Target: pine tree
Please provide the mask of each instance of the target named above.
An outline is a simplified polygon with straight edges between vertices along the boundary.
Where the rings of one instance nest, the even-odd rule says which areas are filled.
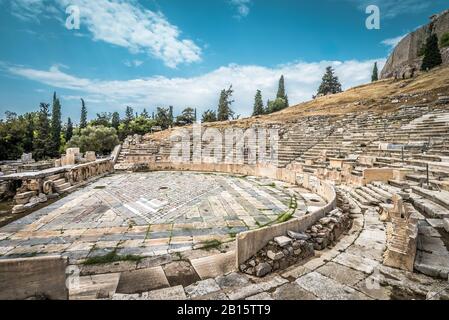
[[[253,111],[253,116],[256,116],[264,114],[264,108],[263,104],[262,95],[260,90],[257,90],[255,97],[255,99]]]
[[[55,92],[54,92],[52,109],[51,132],[51,136],[52,144],[50,152],[52,156],[57,157],[61,154],[59,152],[61,144],[61,132],[62,128],[61,121],[61,108],[60,101],[57,97]]]
[[[421,68],[422,71],[427,71],[432,69],[442,64],[442,59],[440,51],[438,44],[438,38],[436,34],[433,34],[427,39],[424,52],[424,56]]]
[[[143,118],[148,119],[149,117],[149,115],[146,109],[147,108],[144,108],[142,113],[141,114],[141,115]]]
[[[371,80],[373,81],[371,82],[375,82],[378,81],[378,69],[377,62],[375,62],[374,66]]]
[[[120,125],[120,116],[118,112],[114,112],[112,115],[111,124],[111,126],[117,130],[118,130],[118,129]]]
[[[219,102],[217,113],[217,117],[218,121],[228,121],[228,120],[233,118],[234,114],[234,113],[231,108],[231,106],[234,101],[230,100],[233,94],[232,85],[231,85],[228,90],[223,89],[221,92]]]
[[[326,68],[326,71],[322,79],[322,82],[318,90],[318,95],[322,95],[335,94],[341,92],[342,92],[341,84],[340,83],[337,76],[334,75],[334,71],[332,67],[330,66]]]
[[[36,136],[33,142],[33,146],[34,152],[33,152],[35,159],[39,160],[44,159],[50,156],[51,144],[50,126],[49,117],[49,104],[45,103],[40,103],[40,110],[38,116],[37,124],[36,129]]]
[[[82,106],[81,111],[81,115],[79,127],[80,130],[87,127],[87,110],[84,99],[81,99]]]
[[[73,135],[73,124],[70,117],[69,117],[67,121],[67,125],[65,134],[65,138],[66,142],[70,141]]]

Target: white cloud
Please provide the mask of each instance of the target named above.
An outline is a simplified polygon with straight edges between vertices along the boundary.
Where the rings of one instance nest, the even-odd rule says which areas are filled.
[[[234,17],[241,18],[248,16],[250,9],[249,5],[251,4],[251,0],[230,0],[231,5],[235,6],[237,10],[237,14]]]
[[[386,39],[381,42],[382,44],[391,48],[392,49],[393,49],[398,45],[401,40],[405,38],[408,34],[408,33],[397,37]]]
[[[72,99],[78,99],[82,96],[99,107],[107,106],[112,110],[120,110],[128,104],[136,108],[164,106],[173,105],[178,112],[187,106],[197,107],[200,112],[210,108],[216,108],[220,91],[232,84],[235,91],[234,95],[235,101],[234,110],[243,116],[251,115],[254,96],[257,89],[262,90],[264,100],[271,99],[276,95],[278,80],[281,75],[285,76],[287,93],[291,104],[309,100],[315,94],[327,65],[332,65],[345,89],[361,84],[369,82],[374,62],[378,61],[380,70],[385,63],[385,58],[377,60],[359,61],[355,60],[345,61],[298,62],[287,64],[273,68],[251,65],[231,65],[222,67],[200,76],[188,78],[170,78],[159,76],[148,78],[126,80],[128,81],[90,79],[82,78],[62,72],[59,66],[53,66],[48,70],[39,70],[18,66],[4,66],[9,73],[56,88],[73,90]]]
[[[76,5],[80,8],[81,28],[85,27],[90,33],[94,41],[103,41],[117,46],[126,48],[132,53],[144,52],[151,56],[163,61],[165,65],[171,68],[176,68],[179,64],[197,62],[201,61],[202,50],[191,40],[181,38],[181,32],[178,27],[170,23],[161,12],[154,12],[145,8],[135,0],[42,0],[16,0],[11,3],[11,10],[14,15],[24,20],[38,21],[41,16],[56,18],[60,20],[66,20],[65,9],[70,5]],[[54,5],[59,6],[57,10]]]

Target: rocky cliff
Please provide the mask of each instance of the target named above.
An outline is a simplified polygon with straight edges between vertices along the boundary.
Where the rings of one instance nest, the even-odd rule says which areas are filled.
[[[407,78],[416,71],[420,69],[423,56],[422,55],[422,50],[425,44],[427,37],[432,33],[437,33],[439,40],[445,33],[449,32],[449,9],[441,13],[430,17],[431,22],[428,24],[421,27],[408,35],[403,39],[400,42],[389,57],[385,66],[381,73],[381,78],[383,79],[392,77],[399,78]],[[441,49],[444,64],[449,64],[449,47]]]

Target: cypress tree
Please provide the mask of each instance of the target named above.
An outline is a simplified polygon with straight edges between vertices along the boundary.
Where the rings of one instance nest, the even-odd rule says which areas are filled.
[[[168,116],[169,120],[169,126],[173,126],[174,121],[173,106],[169,106],[169,112]]]
[[[32,113],[27,113],[25,116],[26,125],[25,132],[25,138],[23,143],[23,147],[25,152],[28,153],[33,151],[34,128],[34,114]]]
[[[65,134],[65,138],[66,142],[70,141],[73,135],[73,124],[70,117],[69,117],[67,121],[67,126]]]
[[[378,81],[378,71],[377,62],[375,62],[372,75],[372,82],[374,82]]]
[[[283,75],[282,75],[279,81],[278,88],[277,96],[276,97],[277,103],[279,106],[279,110],[286,108],[289,106],[288,102],[288,98],[286,94],[285,87],[285,80]]]
[[[422,71],[425,71],[430,70],[442,64],[442,59],[438,44],[438,38],[436,34],[433,34],[427,39],[424,52],[424,56],[421,68]]]
[[[263,104],[262,95],[260,90],[257,90],[255,97],[255,99],[253,111],[253,116],[256,116],[264,114],[264,108]]]
[[[277,98],[281,98],[284,99],[285,97],[285,85],[284,76],[282,75],[279,81],[278,87]]]
[[[128,106],[126,107],[125,116],[125,123],[128,124],[134,119],[134,112],[132,107]]]
[[[61,108],[60,101],[57,97],[55,92],[54,92],[52,109],[51,132],[51,138],[52,142],[51,151],[51,155],[55,157],[59,156],[60,152],[59,151],[61,144],[61,133],[62,129],[61,120]]]
[[[51,137],[49,117],[49,104],[45,103],[40,103],[40,110],[38,116],[36,131],[36,136],[33,142],[33,146],[34,152],[33,152],[35,159],[39,160],[44,159],[52,155],[50,154],[51,146]]]
[[[82,108],[81,109],[81,115],[79,128],[80,130],[87,127],[87,110],[84,99],[81,99]]]
[[[233,93],[232,86],[233,85],[231,85],[228,90],[223,89],[221,92],[219,102],[217,113],[217,120],[220,121],[227,121],[232,118],[233,118],[234,114],[234,113],[231,108],[231,103],[232,105],[233,101],[229,99],[231,98]]]
[[[116,129],[117,130],[118,130],[120,123],[120,116],[118,112],[114,112],[112,115],[111,123],[112,127]]]
[[[334,71],[332,67],[330,66],[326,68],[326,71],[322,79],[322,82],[318,90],[318,94],[325,95],[331,94],[335,94],[341,92],[342,92],[341,84],[340,83],[337,76],[334,75]]]

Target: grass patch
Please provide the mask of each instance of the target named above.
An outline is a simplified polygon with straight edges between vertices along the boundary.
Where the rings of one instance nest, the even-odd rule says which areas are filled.
[[[146,230],[145,240],[149,239],[150,233],[151,233],[150,228],[151,230],[151,224],[149,224],[148,227],[147,232]]]
[[[118,255],[116,251],[117,250],[115,250],[105,255],[101,256],[99,256],[91,257],[84,261],[83,265],[94,265],[111,263],[120,261],[124,261],[139,262],[143,259],[141,256],[131,255]]]
[[[214,239],[212,240],[208,240],[201,242],[202,247],[198,248],[208,251],[214,249],[218,249],[222,244],[222,242],[218,240]]]
[[[279,214],[277,218],[274,220],[262,225],[256,221],[256,224],[261,228],[275,224],[282,223],[288,221],[292,218],[296,211],[297,207],[297,200],[295,195],[292,195],[290,199],[289,208],[286,212]]]
[[[105,186],[95,186],[94,189],[104,189],[107,187]]]

